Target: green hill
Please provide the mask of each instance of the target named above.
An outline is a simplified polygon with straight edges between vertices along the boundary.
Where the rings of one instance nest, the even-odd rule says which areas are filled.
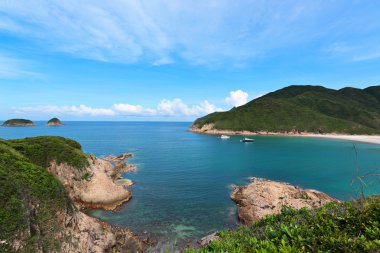
[[[219,112],[213,113],[198,119],[193,124],[193,128],[200,128],[207,124],[213,124],[213,128],[218,130],[249,131],[287,132],[296,131],[306,132],[329,133],[334,132],[338,133],[361,134],[380,134],[380,86],[375,86],[364,89],[349,88],[349,87],[338,90],[329,89],[321,86],[289,86],[253,100],[246,104],[226,112]]]
[[[35,126],[35,123],[33,121],[25,119],[11,119],[6,121],[1,125],[4,126]]]
[[[59,163],[65,162],[80,169],[88,165],[86,156],[81,150],[80,144],[74,141],[60,137],[55,137],[45,136],[43,137],[38,137],[15,140],[0,140],[0,239],[7,243],[0,243],[0,252],[13,252],[11,244],[15,245],[19,240],[19,245],[23,248],[17,252],[34,252],[41,248],[41,252],[50,252],[59,251],[59,240],[53,236],[62,229],[58,224],[57,217],[57,212],[66,213],[74,213],[74,206],[63,186],[54,175],[50,174],[46,168],[51,161],[55,160]]]

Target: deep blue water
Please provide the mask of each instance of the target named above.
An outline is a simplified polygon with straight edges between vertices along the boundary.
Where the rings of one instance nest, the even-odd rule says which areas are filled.
[[[45,127],[42,122],[36,122],[40,125],[33,127],[0,127],[0,138],[9,139],[43,135],[57,135],[71,138],[80,142],[85,152],[101,156],[130,152],[136,155],[130,162],[138,164],[138,172],[124,175],[137,183],[132,187],[133,199],[116,212],[92,211],[91,214],[117,225],[129,227],[133,231],[139,234],[147,233],[162,240],[192,241],[213,231],[232,227],[237,224],[235,204],[229,199],[232,184],[244,184],[248,182],[248,178],[253,176],[289,182],[307,188],[317,189],[344,200],[356,197],[355,189],[349,184],[356,175],[356,166],[357,162],[352,141],[297,137],[255,137],[256,143],[240,143],[238,135],[226,141],[213,136],[185,132],[191,123],[145,122],[66,122],[64,127]],[[368,172],[379,172],[380,162],[380,146],[361,143],[356,143],[361,176]],[[373,193],[380,193],[379,184],[367,187]]]

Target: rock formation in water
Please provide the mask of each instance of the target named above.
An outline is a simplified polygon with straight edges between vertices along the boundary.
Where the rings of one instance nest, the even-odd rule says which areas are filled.
[[[46,126],[63,126],[62,122],[57,118],[53,118],[49,120],[46,124]]]
[[[282,206],[290,206],[294,208],[299,209],[304,207],[309,208],[315,208],[320,207],[329,202],[340,202],[324,193],[310,189],[302,189],[299,187],[291,185],[287,183],[267,180],[263,179],[253,178],[250,184],[243,186],[236,187],[231,194],[232,200],[237,204],[239,220],[243,223],[249,225],[261,219],[267,215],[276,214],[280,214]]]
[[[6,121],[1,125],[4,126],[34,126],[36,125],[33,121],[25,119],[11,119]]]

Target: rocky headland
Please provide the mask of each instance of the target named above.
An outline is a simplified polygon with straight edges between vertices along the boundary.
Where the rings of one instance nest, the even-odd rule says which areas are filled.
[[[67,164],[58,164],[53,160],[47,170],[56,176],[65,188],[77,209],[88,208],[98,208],[106,210],[114,210],[132,197],[131,191],[122,185],[118,184],[113,177],[115,172],[114,167],[110,162],[93,156],[88,157],[89,166],[81,170],[79,170]],[[138,252],[143,250],[143,243],[130,230],[112,226],[95,218],[91,217],[80,211],[75,211],[72,216],[60,212],[57,217],[63,227],[73,221],[73,226],[68,226],[60,236],[62,237],[69,235],[72,241],[62,245],[61,252]]]
[[[63,252],[67,253],[96,252],[143,252],[144,243],[128,229],[116,227],[86,214],[82,208],[99,208],[107,210],[113,210],[131,198],[131,192],[126,186],[115,183],[115,168],[111,162],[83,153],[80,144],[72,140],[60,137],[48,136],[12,140],[0,140],[0,204],[1,208],[0,223],[0,252]],[[122,157],[130,157],[129,154]]]
[[[79,207],[98,208],[106,210],[114,210],[132,197],[131,191],[125,187],[126,184],[121,184],[116,181],[115,174],[119,174],[119,170],[109,161],[92,156],[88,160],[89,166],[81,170],[79,170],[71,166],[64,163],[58,164],[53,160],[47,170],[55,175],[56,175],[68,192],[70,197],[75,201]],[[134,183],[128,179],[119,179],[130,182],[127,186],[130,186]]]
[[[36,125],[33,121],[25,119],[11,119],[6,121],[1,125],[4,126],[12,127],[29,126],[34,126]]]
[[[298,209],[305,207],[308,208],[317,208],[322,206],[329,202],[339,203],[340,201],[323,193],[316,190],[309,189],[305,189],[286,183],[256,178],[252,178],[250,184],[243,186],[239,186],[234,189],[231,194],[231,198],[237,205],[238,213],[238,217],[241,222],[245,224],[250,225],[268,215],[279,214],[283,206],[289,206]]]
[[[46,124],[46,126],[63,126],[62,122],[57,118],[53,118],[49,120]]]

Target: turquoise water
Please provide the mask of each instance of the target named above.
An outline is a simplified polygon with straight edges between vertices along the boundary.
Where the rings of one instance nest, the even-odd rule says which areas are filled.
[[[80,142],[85,152],[100,156],[130,152],[136,155],[130,162],[138,164],[138,172],[125,175],[136,183],[132,188],[134,198],[116,212],[107,212],[95,210],[90,213],[113,224],[129,227],[138,234],[148,234],[162,241],[190,242],[213,231],[232,227],[237,224],[235,204],[229,199],[232,184],[247,184],[249,177],[259,177],[290,182],[304,187],[317,189],[344,200],[357,196],[350,183],[356,174],[356,158],[352,142],[348,141],[297,137],[255,137],[256,143],[239,143],[240,137],[232,137],[228,140],[222,140],[217,137],[186,132],[191,123],[125,122],[65,122],[65,127],[44,127],[40,121],[39,126],[23,128],[0,127],[0,138],[10,139],[42,135],[57,135],[72,138]],[[361,143],[355,143],[362,175],[369,172],[379,172],[380,162],[380,146]],[[373,193],[380,193],[379,184],[367,187]]]

